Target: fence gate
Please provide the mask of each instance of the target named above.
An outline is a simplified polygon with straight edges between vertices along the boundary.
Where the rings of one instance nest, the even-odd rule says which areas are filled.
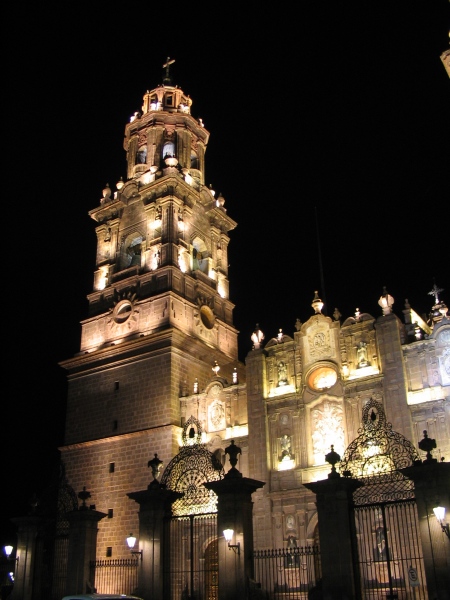
[[[404,436],[392,430],[391,424],[387,422],[382,403],[372,398],[366,404],[363,410],[362,426],[359,431],[360,435],[349,445],[345,452],[340,468],[342,475],[356,477],[362,484],[353,494],[353,512],[356,534],[355,562],[359,565],[361,596],[363,600],[399,599],[428,600],[413,481],[401,474],[401,469],[409,466],[420,460],[417,450]]]
[[[185,423],[182,434],[183,446],[167,467],[160,482],[169,489],[180,493],[180,497],[172,504],[172,516],[165,521],[163,544],[164,600],[218,600],[218,550],[217,527],[217,497],[215,493],[204,486],[205,482],[218,480],[224,476],[223,468],[220,460],[201,443],[202,431],[200,422],[192,416]]]
[[[218,556],[217,523],[216,514],[204,514],[172,518],[170,522],[170,557],[169,568],[165,578],[170,584],[170,600],[186,599],[205,600],[218,600]]]
[[[358,549],[362,594],[363,598],[368,600],[405,599],[424,600],[428,599],[418,526],[418,520],[415,500],[405,500],[403,501],[383,502],[355,507],[354,512],[357,533]]]

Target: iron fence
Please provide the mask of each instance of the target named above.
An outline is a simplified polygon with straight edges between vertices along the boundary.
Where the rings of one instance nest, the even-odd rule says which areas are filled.
[[[93,561],[90,564],[90,579],[96,592],[104,594],[108,593],[113,594],[126,594],[131,595],[136,592],[138,584],[138,575],[139,557],[133,557],[125,559],[108,559]]]
[[[309,591],[319,586],[321,581],[321,570],[320,551],[318,546],[288,548],[256,551],[253,554],[255,575],[255,579],[260,590],[260,596],[269,600],[294,600],[307,599]]]

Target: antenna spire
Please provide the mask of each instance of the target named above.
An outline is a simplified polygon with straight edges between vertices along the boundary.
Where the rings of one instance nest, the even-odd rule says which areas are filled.
[[[315,205],[315,212],[316,230],[318,250],[320,277],[322,293],[323,302],[324,306],[324,314],[327,315],[327,305],[326,298],[325,287],[322,262],[321,247],[319,233],[319,229],[317,212],[317,208]]]

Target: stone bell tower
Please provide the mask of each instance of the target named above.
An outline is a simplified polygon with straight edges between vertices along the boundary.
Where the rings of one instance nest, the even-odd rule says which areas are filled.
[[[213,365],[220,364],[222,380],[231,382],[237,370],[243,383],[244,367],[237,359],[237,331],[233,325],[233,305],[229,299],[228,256],[229,232],[237,226],[224,207],[224,198],[205,186],[205,155],[209,134],[202,122],[191,115],[192,99],[173,83],[170,70],[174,60],[166,59],[163,83],[144,94],[142,108],[133,115],[125,128],[124,148],[127,156],[127,177],[118,181],[115,192],[106,184],[101,198],[89,213],[96,224],[97,247],[93,289],[88,296],[88,318],[82,322],[81,346],[79,354],[59,364],[68,372],[68,391],[65,444],[61,451],[68,481],[77,493],[86,485],[97,508],[109,516],[101,524],[97,546],[99,558],[129,556],[124,541],[129,532],[137,529],[137,514],[125,492],[146,487],[150,480],[148,461],[156,451],[166,465],[178,450],[183,421],[180,398],[196,389],[201,392],[211,378]]]

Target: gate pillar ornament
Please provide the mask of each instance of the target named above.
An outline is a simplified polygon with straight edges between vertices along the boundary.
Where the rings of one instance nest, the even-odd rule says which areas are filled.
[[[414,482],[415,494],[419,520],[419,529],[425,568],[426,584],[429,598],[437,598],[441,600],[450,600],[450,541],[442,529],[433,512],[433,507],[442,506],[446,508],[447,514],[450,514],[450,462],[439,462],[428,455],[428,449],[420,447],[427,452],[427,458],[421,463],[406,468],[400,469],[403,474]]]
[[[172,503],[184,494],[167,489],[165,485],[158,482],[151,460],[148,465],[151,466],[154,479],[145,490],[127,493],[128,497],[139,504],[139,549],[141,553],[138,575],[138,595],[145,600],[163,600],[163,570],[164,560],[169,558],[170,548],[163,548],[164,527],[168,526],[166,517],[172,514]]]
[[[214,491],[218,498],[217,507],[217,514],[219,565],[219,600],[234,600],[240,597],[248,597],[249,581],[254,579],[253,558],[253,530],[252,511],[253,507],[252,494],[258,489],[264,486],[264,482],[244,477],[235,467],[240,450],[232,440],[231,445],[224,450],[230,457],[231,468],[226,474],[223,479],[204,483],[205,487]],[[227,543],[224,536],[224,530],[233,530],[233,538]]]
[[[357,480],[350,478],[343,478],[335,470],[332,451],[326,460],[332,464],[332,471],[326,480],[302,484],[308,489],[315,493],[318,519],[322,573],[322,588],[323,600],[347,600],[360,598],[359,572],[357,570],[357,563],[354,559],[352,548],[357,548],[355,523],[350,517],[353,492],[363,484]]]

